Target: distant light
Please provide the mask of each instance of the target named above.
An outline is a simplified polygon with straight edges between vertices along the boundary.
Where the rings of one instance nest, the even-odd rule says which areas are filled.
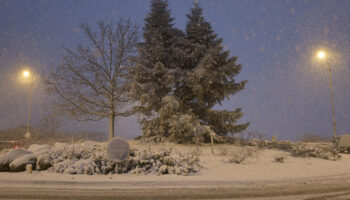
[[[317,53],[317,57],[320,59],[324,59],[326,55],[324,51],[320,51]]]
[[[29,77],[30,76],[30,72],[26,70],[24,71],[23,72],[23,76],[25,77]]]

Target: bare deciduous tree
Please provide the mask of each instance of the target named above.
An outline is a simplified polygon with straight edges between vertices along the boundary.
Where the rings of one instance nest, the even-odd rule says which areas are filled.
[[[120,116],[129,116],[131,113],[128,107],[129,100],[127,95],[128,75],[128,68],[131,64],[129,58],[135,55],[136,46],[139,38],[138,27],[129,20],[120,19],[116,24],[112,23],[106,24],[102,22],[98,23],[98,31],[94,32],[86,23],[80,27],[87,37],[89,43],[86,45],[81,45],[73,50],[66,48],[66,53],[63,57],[63,62],[45,77],[47,88],[50,94],[57,97],[57,108],[70,114],[76,119],[80,121],[92,120],[96,121],[108,117],[109,119],[109,139],[114,138],[114,125],[115,117]]]

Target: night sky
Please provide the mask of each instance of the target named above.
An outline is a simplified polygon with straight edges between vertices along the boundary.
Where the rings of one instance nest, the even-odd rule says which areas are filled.
[[[238,56],[238,62],[244,67],[236,80],[248,80],[247,88],[216,108],[233,110],[238,107],[242,108],[244,115],[240,122],[251,122],[248,130],[258,132],[270,136],[275,135],[280,139],[295,139],[305,132],[332,136],[331,111],[331,104],[328,72],[324,63],[315,60],[316,51],[321,48],[327,51],[327,55],[333,71],[334,96],[337,127],[338,134],[350,133],[350,0],[338,1],[308,0],[302,1],[262,1],[204,0],[199,2],[204,10],[204,15],[218,35],[224,39],[225,48],[231,51],[231,56]],[[149,10],[150,2],[145,0],[116,1],[60,0],[55,1],[19,0],[0,0],[0,130],[26,124],[26,103],[28,86],[19,80],[19,73],[25,67],[39,73],[56,66],[62,61],[61,56],[64,52],[63,47],[74,48],[86,41],[79,28],[80,24],[85,23],[95,26],[98,21],[115,21],[120,17],[129,18],[142,27],[144,18]],[[175,26],[181,29],[185,28],[186,16],[194,1],[186,0],[169,0],[169,7],[175,20]],[[45,116],[47,109],[45,105],[47,98],[43,93],[42,88],[38,83],[34,94],[33,105],[33,126],[38,125]],[[130,138],[141,134],[135,116],[127,119],[118,119],[116,127],[116,135]],[[107,120],[91,123],[77,123],[72,120],[65,120],[64,129],[72,131],[89,130],[108,133]]]

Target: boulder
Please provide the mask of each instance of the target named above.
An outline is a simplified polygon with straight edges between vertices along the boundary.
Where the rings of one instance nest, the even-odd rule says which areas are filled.
[[[16,159],[28,154],[32,154],[31,152],[25,149],[13,149],[8,152],[2,155],[0,155],[0,171],[9,171],[9,165],[12,161],[16,160]]]
[[[106,151],[107,157],[109,160],[117,162],[120,162],[124,160],[128,157],[130,150],[130,146],[128,142],[124,139],[120,137],[117,137],[109,141]]]
[[[49,153],[52,149],[52,147],[51,146],[46,144],[42,145],[36,144],[31,145],[28,149],[28,150],[33,152],[34,154],[38,156],[44,154]]]
[[[36,166],[37,170],[45,170],[51,167],[52,166],[51,163],[52,159],[50,155],[48,154],[41,154],[43,155],[39,155],[37,158]]]
[[[37,162],[37,157],[33,154],[26,154],[28,155],[24,155],[12,161],[9,165],[10,171],[12,172],[16,172],[25,171],[26,169],[26,165],[28,164],[32,164],[33,166],[33,168],[35,168],[36,160]]]

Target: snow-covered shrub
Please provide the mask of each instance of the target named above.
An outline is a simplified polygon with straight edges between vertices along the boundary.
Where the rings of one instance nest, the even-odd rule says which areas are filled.
[[[218,150],[218,155],[223,156],[227,156],[229,153],[230,152],[228,147],[219,147]]]
[[[301,143],[297,143],[292,147],[291,151],[292,155],[302,157],[311,157],[320,158],[328,160],[332,160],[334,161],[340,158],[340,156],[338,153],[338,151],[334,145],[326,144],[313,144]]]
[[[66,149],[53,148],[53,151],[50,155],[52,167],[47,170],[56,173],[79,174],[105,174],[114,173],[123,174],[127,173],[132,174],[168,174],[189,175],[198,173],[201,167],[199,164],[199,158],[193,154],[185,155],[177,155],[170,149],[166,149],[156,152],[149,150],[144,150],[140,151],[132,148],[127,159],[119,163],[113,162],[108,160],[105,152],[106,148],[106,144],[102,143],[96,143],[87,142],[83,143],[71,145]]]
[[[279,154],[281,155],[276,155],[274,159],[275,161],[280,163],[284,163],[286,159],[286,155],[284,154]]]
[[[340,158],[339,152],[335,146],[330,144],[308,143],[293,143],[289,141],[281,141],[273,140],[275,141],[262,140],[254,139],[246,143],[250,146],[256,147],[260,147],[260,148],[265,146],[268,148],[277,149],[292,153],[293,156],[302,157],[312,157],[324,159],[329,160],[336,160]]]
[[[71,174],[87,174],[91,175],[94,174],[98,174],[102,171],[100,169],[94,161],[90,159],[72,160],[68,159],[61,162],[55,163],[52,168],[49,169],[50,172],[60,173]]]
[[[106,165],[112,163],[106,159],[106,143],[100,143],[89,141],[69,145],[62,143],[56,143],[55,146],[45,159],[50,160],[52,167],[48,169],[51,172],[61,173],[76,174],[108,174],[111,170],[111,166]]]
[[[192,155],[195,156],[200,156],[202,152],[202,151],[198,146],[194,148],[191,152]]]
[[[292,150],[293,146],[294,145],[296,144],[289,141],[272,141],[268,143],[268,147],[270,148],[274,148],[279,149],[284,151],[288,151]]]
[[[255,156],[258,150],[258,148],[257,147],[245,146],[244,147],[238,148],[234,148],[230,150],[229,151],[227,154],[228,158],[228,162],[235,163],[239,164],[246,160],[250,157]]]
[[[163,143],[169,140],[165,137],[159,136],[152,136],[150,137],[142,137],[138,139],[138,143],[141,144],[154,144]]]
[[[126,161],[117,164],[116,167],[115,173],[145,174],[159,174],[157,175],[166,174],[189,175],[193,174],[198,173],[201,167],[199,164],[199,158],[190,154],[191,155],[184,155],[180,154],[176,155],[172,154],[171,151],[154,152],[147,150],[137,151],[134,156],[130,156]]]
[[[246,142],[243,142],[244,147],[246,145],[254,147],[259,147],[257,148],[263,149],[269,147],[270,141],[261,139],[257,139],[256,138],[252,139]]]

